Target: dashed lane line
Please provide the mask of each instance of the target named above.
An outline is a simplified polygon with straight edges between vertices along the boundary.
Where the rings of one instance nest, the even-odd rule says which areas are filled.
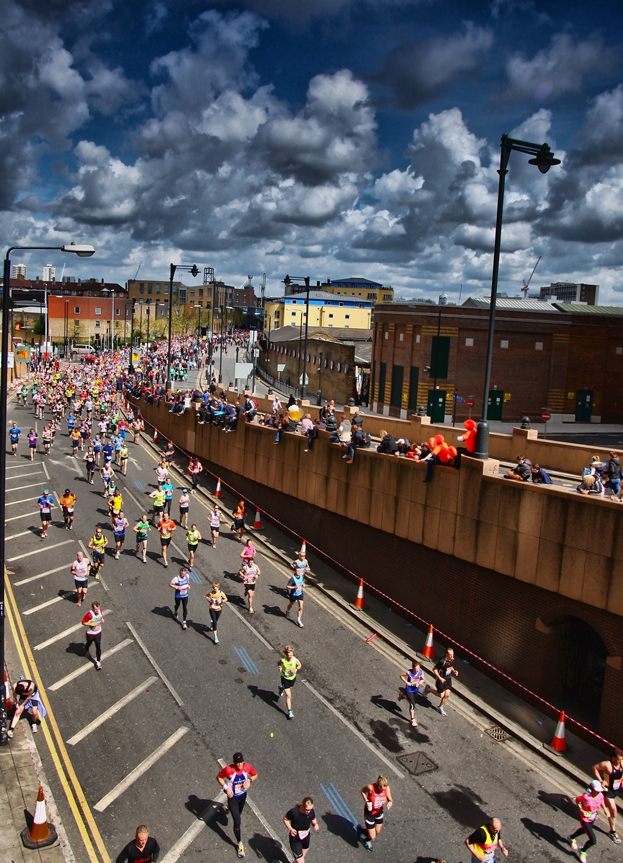
[[[5,541],[13,540],[14,539],[28,535],[32,535],[32,531],[31,530],[27,530],[16,534],[10,535],[5,537]]]
[[[21,580],[13,583],[15,587],[23,585],[40,579],[45,577],[56,573],[62,570],[69,570],[71,566],[71,562],[66,564],[36,575]]]
[[[157,762],[190,730],[186,726],[182,726],[165,741],[153,752],[136,767],[120,782],[95,804],[94,809],[99,812],[103,812]]]
[[[185,851],[192,843],[195,839],[210,822],[218,812],[220,808],[227,800],[227,796],[222,790],[210,804],[204,809],[193,823],[182,835],[167,853],[161,859],[160,863],[176,863]]]
[[[145,645],[130,622],[126,621],[126,624],[129,629],[150,663],[175,700],[178,706],[182,707],[184,703],[162,671],[160,667],[156,662],[154,658]]]
[[[32,551],[19,555],[7,558],[7,562],[12,562],[37,554],[44,552],[48,552],[54,549],[68,544],[73,542],[73,540],[65,540],[65,541],[53,544],[54,545],[44,545]]]
[[[95,670],[95,666],[89,663],[81,666],[47,688],[51,691],[56,692],[70,682],[85,673]],[[127,646],[133,643],[133,639],[128,638],[106,651],[102,653],[102,663]]]
[[[35,646],[32,650],[39,651],[61,640],[74,632],[79,631],[83,628],[82,622],[78,624],[70,627]],[[113,613],[110,609],[107,609],[102,612],[102,616]]]
[[[23,513],[17,516],[6,519],[5,520],[5,524],[9,523],[9,522],[21,519],[27,517],[33,517],[39,514],[39,513],[35,511],[36,512]]]
[[[38,500],[38,496],[32,496],[34,497],[29,497],[25,499],[21,499],[17,501],[8,502],[4,505],[7,507],[33,501]],[[12,488],[11,491],[15,491]],[[35,484],[38,485],[40,484]]]
[[[152,676],[123,697],[69,739],[67,741],[68,744],[74,746],[103,724],[152,685],[159,678]]]
[[[38,471],[30,471],[26,473],[23,474],[11,475],[11,481],[20,478],[32,476],[35,474],[42,473],[44,471],[40,470]]]

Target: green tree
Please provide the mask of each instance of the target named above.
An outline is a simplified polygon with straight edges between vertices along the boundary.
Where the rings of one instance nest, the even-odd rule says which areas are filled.
[[[34,321],[32,330],[33,334],[38,335],[43,335],[45,331],[45,324],[43,315],[39,315]]]

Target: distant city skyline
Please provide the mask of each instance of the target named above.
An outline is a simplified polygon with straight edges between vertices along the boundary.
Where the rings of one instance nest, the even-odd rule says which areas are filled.
[[[0,150],[0,221],[5,246],[90,242],[97,254],[90,262],[48,253],[13,256],[37,274],[48,264],[70,276],[123,283],[135,277],[165,281],[171,261],[215,267],[216,278],[240,287],[252,272],[257,293],[263,272],[267,274],[267,294],[278,294],[285,273],[317,280],[362,277],[393,287],[398,297],[437,297],[443,290],[450,300],[489,292],[501,134],[550,145],[562,164],[541,176],[522,154],[512,153],[508,172],[499,289],[517,295],[541,255],[531,291],[558,281],[600,285],[599,303],[623,303],[623,14],[620,3],[572,4],[551,0],[313,0],[301,4],[285,0],[138,0],[129,4],[114,0],[2,0],[5,49],[0,59],[3,144]]]

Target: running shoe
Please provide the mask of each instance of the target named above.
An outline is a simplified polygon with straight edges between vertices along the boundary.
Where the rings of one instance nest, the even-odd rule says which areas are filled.
[[[423,693],[423,697],[427,697],[431,690],[431,689],[430,685],[426,684]]]
[[[618,836],[617,832],[615,831],[609,831],[609,836],[613,842],[613,843],[617,844],[621,844],[621,840]]]
[[[437,708],[437,712],[441,715],[445,717],[447,714],[443,708],[442,706],[441,706]]]
[[[371,852],[373,851],[372,843],[368,839],[363,841],[363,845],[366,850],[366,851]]]
[[[297,620],[297,624],[300,628],[304,628],[304,624],[302,623],[300,619]]]
[[[13,730],[9,729],[7,731],[7,737],[11,739],[12,738],[14,733]]]
[[[577,851],[578,847],[576,839],[571,837],[572,836],[567,836],[567,840],[573,851]]]
[[[290,619],[290,612],[291,611],[287,610],[285,612],[285,617],[289,619]]]
[[[182,624],[182,629],[185,630],[187,629],[187,625],[186,621],[183,621]]]
[[[242,842],[238,844],[237,849],[237,854],[238,858],[243,858],[245,857],[244,846]]]
[[[143,556],[142,561],[145,565],[147,562],[147,561],[146,557],[144,557]]]
[[[173,614],[174,617],[177,621],[178,619],[178,612],[174,611]]]
[[[249,609],[249,613],[252,614],[254,614],[254,610],[253,607],[250,607]]]
[[[278,696],[280,699],[284,693],[284,689],[282,685],[279,685],[278,688]]]
[[[219,642],[218,636],[216,634],[214,637],[214,644],[218,644]]]
[[[582,863],[586,863],[587,859],[587,855],[586,851],[582,850],[581,850],[578,855],[581,862]]]
[[[412,727],[417,727],[417,721],[416,719],[412,719],[411,722]]]
[[[292,710],[289,710],[288,713],[288,719],[292,719],[294,715]]]
[[[38,729],[38,727],[37,723],[33,723],[31,727],[32,733],[37,733]]]
[[[95,665],[96,670],[101,670],[102,667],[101,662],[97,661],[96,660]]]

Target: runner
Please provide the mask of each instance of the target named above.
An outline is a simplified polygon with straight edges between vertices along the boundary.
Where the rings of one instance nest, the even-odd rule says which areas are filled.
[[[581,863],[586,863],[588,849],[597,843],[594,826],[601,808],[608,817],[609,813],[604,797],[602,783],[598,780],[593,780],[589,785],[586,792],[576,797],[575,801],[579,809],[580,828],[570,835],[567,839],[572,848],[578,855]],[[577,838],[583,834],[588,837],[582,849],[578,851]]]
[[[108,539],[104,536],[101,528],[97,526],[95,533],[90,539],[87,547],[92,550],[93,564],[93,575],[95,579],[99,579],[100,571],[104,564],[105,560],[105,550],[108,544]]]
[[[257,578],[262,574],[259,567],[252,558],[249,562],[244,562],[238,574],[242,579],[245,589],[245,595],[247,599],[249,613],[254,614],[253,601]]]
[[[312,797],[304,797],[301,803],[297,804],[284,815],[283,820],[285,825],[289,832],[289,844],[296,861],[305,858],[310,846],[310,827],[313,826],[315,831],[319,831],[319,825],[317,821]]]
[[[43,540],[47,535],[47,531],[51,518],[51,509],[55,506],[54,499],[47,488],[38,499],[38,503],[40,511],[40,515],[42,528],[41,537]]]
[[[416,695],[418,694],[420,685],[423,683],[423,672],[420,664],[415,658],[412,662],[412,667],[399,676],[405,685],[404,694],[401,690],[398,701],[406,698],[409,703],[410,722],[413,727],[417,727],[417,722],[415,715]]]
[[[194,564],[194,560],[198,545],[202,538],[200,533],[197,528],[196,524],[193,523],[190,529],[186,533],[189,557],[188,564],[189,569],[192,571]]]
[[[96,657],[95,662],[95,668],[101,671],[101,637],[102,625],[104,621],[101,610],[101,604],[97,601],[92,602],[91,610],[86,613],[81,621],[82,625],[86,627],[85,656],[92,660],[90,650],[92,644],[95,644]]]
[[[247,798],[247,792],[253,782],[257,780],[258,776],[257,772],[253,766],[245,761],[242,752],[236,752],[233,756],[233,763],[219,771],[217,775],[217,780],[226,793],[228,800],[228,807],[232,817],[234,834],[238,843],[237,852],[239,858],[243,858],[245,855],[241,832],[241,817]]]
[[[617,811],[616,798],[623,782],[623,750],[616,749],[610,759],[601,762],[593,766],[593,772],[596,778],[605,785],[604,794],[610,830],[608,835],[615,844],[621,844],[621,840],[618,836],[616,829],[616,821]]]
[[[219,640],[217,630],[219,617],[222,611],[223,604],[228,601],[226,596],[220,589],[220,583],[216,581],[212,583],[212,590],[205,596],[209,604],[209,610],[212,623],[211,629],[214,633],[214,644],[218,644]]]
[[[299,551],[297,554],[297,559],[289,564],[294,572],[287,584],[289,592],[289,603],[286,609],[285,615],[289,620],[291,608],[297,603],[297,625],[302,628],[304,626],[301,620],[303,610],[304,598],[304,576],[311,571],[308,563],[303,552]]]
[[[174,616],[177,621],[178,617],[178,610],[181,602],[182,608],[182,629],[187,630],[187,612],[189,588],[189,574],[186,568],[182,567],[178,575],[173,578],[170,583],[170,587],[175,589],[175,593]]]
[[[373,851],[372,843],[380,833],[383,825],[385,807],[389,810],[393,804],[393,800],[387,779],[380,775],[376,781],[365,786],[360,790],[365,803],[364,816],[365,830],[360,830],[359,835],[367,851]]]
[[[440,703],[437,711],[443,716],[448,716],[444,709],[444,703],[449,698],[452,685],[452,676],[458,677],[459,672],[453,667],[454,659],[454,652],[452,648],[448,648],[444,659],[439,660],[433,668],[433,673],[436,679],[436,692],[432,691],[430,686],[426,686],[423,694],[425,697],[430,694],[434,695],[440,699]]]
[[[501,822],[498,818],[492,818],[490,823],[482,826],[475,831],[465,840],[465,844],[472,855],[472,863],[494,863],[496,848],[500,848],[502,854],[507,858],[508,852],[500,838]]]
[[[297,673],[302,667],[300,662],[294,655],[294,649],[291,645],[286,645],[283,650],[283,657],[279,659],[278,666],[281,676],[281,682],[278,688],[279,698],[285,693],[287,713],[287,719],[293,719],[291,688],[295,685]]]
[[[183,488],[178,502],[179,508],[179,519],[180,527],[184,528],[188,528],[188,520],[190,496],[187,488]]]
[[[168,468],[170,468],[172,463],[175,452],[175,448],[172,440],[168,440],[167,448],[164,453],[163,456]]]
[[[100,470],[100,476],[102,480],[104,488],[103,491],[105,498],[108,494],[110,484],[114,481],[114,473],[112,467],[110,463],[105,463]]]
[[[114,559],[118,560],[122,546],[125,540],[125,532],[127,527],[129,527],[129,521],[126,519],[122,510],[120,510],[117,516],[113,518],[113,533],[115,541],[115,548]]]
[[[62,508],[65,526],[65,529],[72,530],[73,528],[74,515],[76,496],[67,487],[63,496],[61,496],[59,503]]]
[[[147,543],[148,535],[151,529],[149,523],[147,515],[143,514],[133,529],[136,535],[136,546],[135,553],[137,557],[142,558],[143,563],[147,563]]]
[[[127,445],[124,441],[119,452],[119,459],[121,468],[121,472],[123,476],[127,476],[127,466],[129,455],[129,453]]]
[[[50,425],[45,425],[42,432],[42,441],[44,448],[44,455],[49,455],[52,443],[53,437]]]
[[[131,423],[131,427],[133,434],[133,443],[138,446],[139,443],[139,438],[143,425],[142,421],[136,417]]]
[[[169,470],[167,464],[163,457],[158,464],[154,469],[156,473],[158,485],[163,485],[167,478],[169,473]]]
[[[161,550],[162,558],[163,556],[164,567],[168,567],[169,565],[167,558],[167,550],[172,538],[172,533],[176,528],[175,522],[169,517],[163,513],[157,525],[160,534]]]
[[[17,427],[17,423],[13,422],[9,432],[10,441],[13,455],[17,456],[18,445],[21,434],[21,430]]]
[[[87,482],[93,485],[94,481],[93,479],[96,463],[96,457],[94,449],[89,446],[82,460],[86,462],[87,478]]]
[[[238,535],[238,543],[243,541],[244,528],[245,506],[244,501],[240,500],[233,515],[233,525],[232,529],[234,533]]]
[[[157,489],[149,494],[149,496],[153,501],[153,511],[152,515],[154,524],[157,525],[163,514],[165,499],[165,494],[160,483],[158,483]]]
[[[14,688],[15,704],[14,713],[9,727],[7,730],[7,736],[12,739],[14,730],[22,714],[26,713],[31,723],[31,730],[35,734],[41,721],[47,714],[39,695],[36,683],[33,680],[21,679],[16,684]]]
[[[212,548],[216,548],[216,541],[218,538],[220,529],[221,513],[217,503],[215,504],[213,510],[209,513],[208,518],[210,526],[212,541]]]
[[[248,563],[252,561],[256,554],[256,550],[251,539],[248,539],[243,550],[240,555],[244,562],[244,563]]]
[[[200,463],[197,457],[191,457],[190,462],[188,469],[188,473],[191,477],[192,488],[190,493],[194,494],[198,486],[199,474],[203,471],[203,467]]]
[[[81,437],[79,429],[74,428],[70,434],[70,438],[72,449],[72,453],[73,457],[77,457],[81,441]]]
[[[148,829],[146,825],[141,825],[137,828],[135,837],[120,853],[116,859],[116,863],[157,863],[160,852],[160,847],[157,841],[154,837],[150,837]]]
[[[169,519],[171,516],[171,511],[173,496],[174,489],[174,485],[170,478],[167,477],[165,481],[162,484],[162,489],[165,493],[165,497],[164,512],[168,513]]]
[[[81,550],[77,552],[76,557],[71,566],[71,573],[74,578],[74,583],[76,591],[77,604],[79,607],[86,598],[88,586],[89,561],[85,558],[84,554]]]
[[[32,427],[28,434],[28,441],[30,461],[33,461],[37,445],[37,440],[38,436]]]

